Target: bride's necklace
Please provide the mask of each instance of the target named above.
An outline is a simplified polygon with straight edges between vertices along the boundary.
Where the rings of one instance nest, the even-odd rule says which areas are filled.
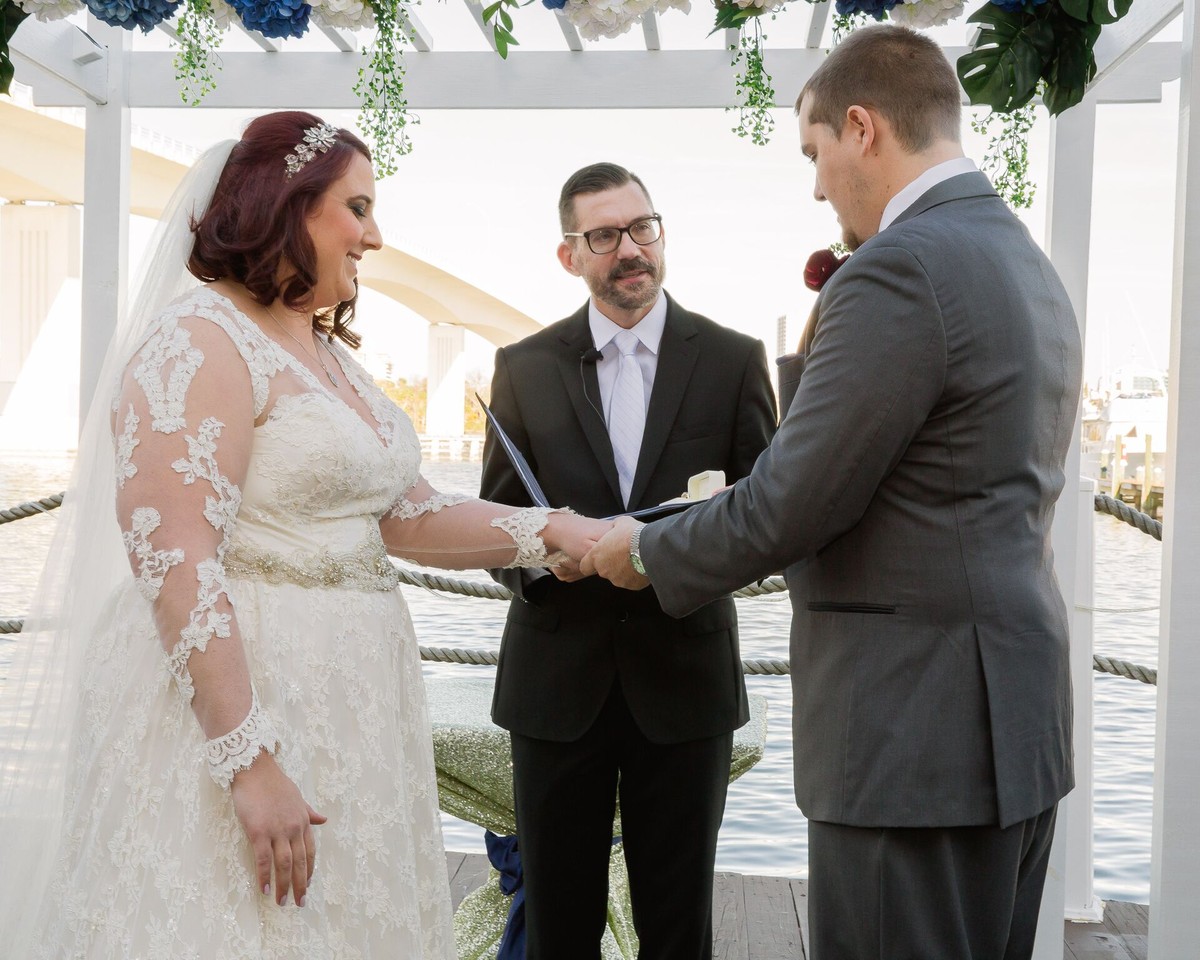
[[[330,370],[321,359],[319,351],[315,354],[311,354],[306,350],[301,342],[296,338],[290,332],[275,316],[268,305],[265,308],[268,314],[276,324],[301,350],[305,354],[314,358],[324,372],[334,387],[340,387],[340,381]]]

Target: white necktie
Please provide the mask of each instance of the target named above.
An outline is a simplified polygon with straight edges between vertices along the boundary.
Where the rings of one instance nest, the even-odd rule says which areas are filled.
[[[636,350],[639,343],[638,337],[632,331],[624,330],[613,337],[620,354],[619,365],[610,403],[609,433],[619,477],[619,483],[623,501],[628,506],[644,430],[646,413],[644,384],[641,368],[636,358]]]

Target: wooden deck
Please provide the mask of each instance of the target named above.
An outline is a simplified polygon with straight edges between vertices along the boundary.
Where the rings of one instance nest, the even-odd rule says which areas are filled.
[[[747,876],[730,873],[716,873],[714,899],[714,958],[721,960],[806,960],[807,922],[806,881],[783,878]],[[1148,909],[1145,905],[1108,900],[1103,923],[1064,923],[1064,960],[1145,960],[1147,953]],[[486,879],[488,865],[485,855],[448,852],[447,861],[454,906]]]

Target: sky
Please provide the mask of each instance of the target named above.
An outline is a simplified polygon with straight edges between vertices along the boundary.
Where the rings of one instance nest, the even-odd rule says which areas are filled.
[[[587,298],[583,282],[563,271],[554,254],[559,239],[556,209],[559,186],[575,169],[598,160],[616,161],[641,175],[666,226],[667,289],[682,305],[765,340],[770,355],[775,353],[779,317],[787,316],[787,342],[794,347],[815,297],[802,283],[802,267],[811,252],[839,238],[840,232],[830,205],[814,201],[812,168],[800,154],[796,121],[789,110],[780,109],[770,145],[758,147],[732,134],[733,118],[721,110],[423,111],[413,134],[415,147],[394,176],[378,184],[377,216],[387,243],[461,277],[545,324],[570,314]],[[1090,381],[1124,363],[1163,369],[1168,363],[1178,84],[1165,86],[1163,103],[1099,107],[1085,373]],[[391,301],[365,291],[358,322],[367,346],[393,354],[400,375],[421,375],[425,369],[426,322]],[[213,109],[133,110],[132,122],[201,148],[240,131],[252,112]],[[1050,119],[1040,110],[1029,146],[1038,193],[1032,209],[1019,213],[1039,243],[1045,236]],[[468,334],[468,368],[489,375],[494,346]],[[131,261],[135,262],[150,226],[141,223],[131,231]],[[963,140],[968,154],[979,160],[986,143],[967,128]],[[354,127],[353,111],[327,111],[321,115],[337,125]]]

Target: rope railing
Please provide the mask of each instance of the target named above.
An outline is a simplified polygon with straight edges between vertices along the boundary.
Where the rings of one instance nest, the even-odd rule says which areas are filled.
[[[508,588],[493,582],[467,581],[397,566],[400,582],[423,589],[483,599],[510,600],[512,595]],[[1161,541],[1162,523],[1109,496],[1097,493],[1094,498],[1095,511],[1110,514]],[[421,659],[426,661],[478,665],[496,665],[498,656],[492,651],[420,646]],[[1151,685],[1157,684],[1157,670],[1096,653],[1093,657],[1093,669],[1098,672],[1135,680]],[[0,512],[0,524],[48,512],[62,505],[64,494],[60,493],[35,501],[26,502]],[[787,659],[748,659],[741,662],[746,675],[790,675],[790,665]],[[782,577],[772,577],[733,592],[735,597],[752,598],[786,591],[786,584]],[[21,633],[23,619],[0,619],[0,635]],[[1093,612],[1104,613],[1149,611],[1157,607],[1145,607],[1109,610],[1089,607]]]
[[[485,666],[494,666],[499,662],[496,651],[489,650],[418,646],[422,661]],[[1096,653],[1093,657],[1093,671],[1135,680],[1151,685],[1157,685],[1157,670]],[[742,659],[743,674],[755,676],[782,676],[790,674],[790,661],[786,659]],[[23,619],[0,619],[0,635],[21,633]]]
[[[48,512],[61,506],[65,495],[61,492],[35,501],[31,501],[19,504],[11,508],[0,510],[0,524],[10,522]]]
[[[1103,494],[1094,494],[1094,508],[1095,512],[1107,513],[1117,518],[1160,541],[1162,537],[1163,526],[1161,522],[1121,501]]]

